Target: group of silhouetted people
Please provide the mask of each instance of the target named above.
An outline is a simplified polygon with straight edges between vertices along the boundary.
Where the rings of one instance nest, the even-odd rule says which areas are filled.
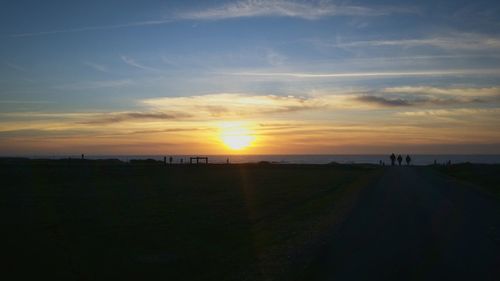
[[[396,159],[398,162],[399,166],[401,166],[403,161],[403,158],[401,154],[399,154],[396,158],[396,156],[393,152],[390,156],[391,164],[393,166],[395,166]],[[405,159],[407,165],[411,165],[410,164],[412,160],[410,156],[408,154]]]

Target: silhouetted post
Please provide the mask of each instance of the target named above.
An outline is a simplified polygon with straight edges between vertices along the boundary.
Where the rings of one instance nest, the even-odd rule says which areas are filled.
[[[81,154],[81,160],[84,160],[84,154]]]
[[[182,157],[180,160],[180,164],[183,164],[184,159]]]
[[[164,156],[163,160],[165,167],[167,163],[166,156]]]
[[[169,162],[171,165],[173,161],[173,157],[171,155],[169,158]]]
[[[226,164],[229,164],[229,158],[226,159]]]
[[[202,160],[206,163],[204,164],[208,164],[208,157],[190,157],[190,164],[193,164],[193,160],[195,160],[197,165],[198,164],[199,164],[201,159]]]
[[[434,160],[434,165],[437,165],[437,160]]]

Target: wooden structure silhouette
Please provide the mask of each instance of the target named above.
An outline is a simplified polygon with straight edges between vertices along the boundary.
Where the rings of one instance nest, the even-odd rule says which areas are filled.
[[[208,157],[190,157],[190,164],[193,164],[194,161],[196,161],[196,164],[200,164],[200,162],[200,160],[204,161],[202,162],[201,163],[209,164],[208,163]]]

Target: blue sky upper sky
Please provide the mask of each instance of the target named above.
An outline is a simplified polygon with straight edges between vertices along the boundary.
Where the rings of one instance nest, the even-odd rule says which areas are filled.
[[[394,145],[417,152],[439,152],[448,147],[447,152],[500,153],[500,140],[498,120],[500,113],[500,3],[496,1],[294,1],[290,0],[194,1],[2,1],[0,12],[0,139],[4,154],[71,153],[84,150],[101,154],[117,143],[121,148],[110,152],[156,153],[174,148],[172,152],[187,153],[221,153],[214,142],[193,141],[193,136],[217,132],[217,122],[235,121],[247,123],[256,134],[264,136],[254,149],[254,153],[369,153],[384,152]],[[279,135],[284,133],[289,150],[277,150]],[[90,136],[97,136],[101,139],[89,146]],[[138,134],[142,128],[148,128],[148,134]],[[305,139],[316,139],[312,145]],[[371,139],[364,143],[359,138]]]

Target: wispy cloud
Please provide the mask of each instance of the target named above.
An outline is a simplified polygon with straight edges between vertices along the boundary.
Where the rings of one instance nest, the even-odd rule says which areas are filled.
[[[378,16],[396,13],[416,12],[409,8],[397,8],[393,7],[377,8],[373,8],[362,6],[335,4],[330,1],[296,1],[274,0],[248,0],[230,3],[217,7],[199,11],[191,11],[179,14],[178,16],[183,19],[198,20],[219,20],[236,18],[255,17],[292,17],[313,20],[326,17],[339,16]]]
[[[131,121],[137,121],[160,120],[173,120],[181,118],[187,118],[192,116],[188,113],[172,112],[122,112],[120,113],[113,113],[97,115],[92,117],[91,119],[80,122],[81,124],[100,125],[111,124],[120,122]]]
[[[302,97],[288,96],[262,95],[256,95],[236,93],[219,93],[200,96],[178,97],[170,97],[150,99],[144,100],[143,103],[153,108],[162,109],[174,109],[183,112],[196,112],[198,117],[232,117],[253,116],[265,114],[282,113],[304,110],[321,107],[319,100]]]
[[[374,77],[372,78],[381,77],[393,77],[416,76],[446,76],[469,75],[500,75],[500,69],[458,69],[456,70],[440,70],[418,71],[384,72],[360,72],[338,73],[317,73],[295,72],[245,72],[223,73],[221,74],[241,76],[250,76],[273,77],[277,78],[281,77],[296,78],[353,78]]]
[[[107,73],[109,72],[108,68],[104,65],[95,63],[93,62],[85,61],[83,64],[92,68],[98,71]]]
[[[54,88],[66,90],[83,90],[88,89],[111,88],[119,88],[132,85],[135,83],[132,80],[128,79],[121,79],[119,80],[110,80],[92,81],[88,81],[78,82],[60,85],[54,87]]]
[[[448,96],[444,98],[440,96],[428,95],[423,96],[419,95],[409,94],[403,95],[399,97],[387,97],[380,95],[360,95],[354,98],[355,101],[362,103],[374,105],[382,107],[393,107],[412,106],[427,107],[446,106],[462,104],[475,104],[484,103],[485,101],[479,98],[473,97],[452,97]]]
[[[40,145],[52,152],[62,148],[74,149],[80,144],[91,144],[109,153],[110,149],[119,148],[130,140],[139,143],[137,150],[127,147],[128,151],[151,153],[151,149],[162,153],[173,145],[183,146],[186,154],[193,150],[220,153],[217,147],[217,124],[222,121],[247,120],[268,150],[263,150],[258,153],[289,153],[293,151],[307,152],[316,151],[324,153],[332,144],[363,147],[388,142],[394,139],[412,144],[431,143],[455,143],[466,140],[498,140],[500,135],[495,130],[500,113],[499,108],[460,108],[443,106],[430,108],[434,96],[423,96],[419,93],[389,93],[382,89],[378,91],[335,91],[298,96],[259,95],[250,93],[223,93],[193,96],[146,99],[142,101],[142,111],[52,113],[48,112],[28,112],[0,113],[0,139],[10,146],[25,152],[22,142]],[[286,150],[280,143],[287,142]],[[369,110],[381,108],[385,110],[374,110],[366,114]],[[188,143],[194,139],[199,143]],[[168,144],[162,143],[167,138]],[[125,137],[133,135],[132,139]]]
[[[377,90],[336,90],[320,92],[316,91],[299,96],[262,95],[249,93],[216,93],[203,95],[168,97],[146,99],[139,101],[144,110],[139,112],[83,113],[47,113],[39,112],[6,113],[1,115],[10,119],[27,120],[65,120],[84,125],[98,125],[124,123],[148,124],[158,121],[198,121],[205,122],[222,118],[234,119],[243,118],[257,118],[279,116],[287,116],[292,119],[298,116],[298,112],[314,112],[320,115],[336,112],[382,108],[390,108],[394,109],[411,107],[423,110],[448,108],[460,105],[483,106],[488,102],[498,102],[498,96],[499,88],[447,88],[416,86],[395,87],[385,88]]]
[[[170,23],[174,21],[173,19],[161,19],[159,20],[140,21],[121,24],[108,25],[92,26],[82,27],[78,28],[64,29],[34,32],[20,33],[11,35],[10,37],[28,37],[46,35],[66,33],[71,33],[88,31],[107,30],[118,29],[123,28],[144,26],[159,25]]]
[[[288,58],[284,55],[272,49],[266,49],[265,52],[265,56],[268,63],[272,66],[279,66],[284,64],[287,59]]]
[[[125,56],[121,56],[122,61],[126,63],[126,64],[134,67],[137,68],[144,70],[153,71],[158,71],[160,70],[147,66],[146,66],[137,62],[136,61],[135,59]]]
[[[193,113],[193,118],[198,119],[227,118],[243,118],[267,116],[277,114],[288,114],[292,116],[298,112],[306,111],[327,112],[331,111],[382,108],[410,107],[431,108],[464,104],[475,104],[484,102],[475,96],[465,97],[457,97],[436,95],[402,94],[396,96],[386,93],[382,90],[378,91],[327,92],[318,94],[308,94],[304,96],[291,96],[261,95],[238,93],[219,93],[204,95],[184,97],[167,97],[142,100],[143,103],[154,110],[162,111],[174,109],[179,112]]]
[[[404,48],[425,47],[433,47],[448,50],[463,50],[467,51],[478,50],[496,50],[500,49],[500,38],[491,35],[472,33],[453,33],[430,37],[408,39],[386,40],[353,41],[351,42],[339,42],[329,43],[323,42],[323,46],[328,45],[332,47],[346,48],[367,47],[400,47]],[[319,44],[317,39],[315,44]]]
[[[390,107],[411,106],[413,104],[408,101],[403,99],[395,98],[397,99],[391,98],[386,98],[378,96],[373,96],[364,95],[356,97],[355,96],[354,100],[364,103],[373,104],[388,107]]]
[[[170,15],[164,18],[160,19],[140,21],[118,24],[76,27],[78,28],[59,29],[35,32],[29,32],[13,34],[9,37],[27,37],[68,33],[72,33],[89,31],[108,30],[133,27],[161,25],[184,20],[207,20],[212,21],[239,18],[262,17],[291,17],[312,20],[336,16],[380,16],[398,13],[417,13],[418,11],[412,7],[371,7],[351,5],[337,4],[327,0],[309,1],[273,0],[245,0],[243,1],[233,2],[200,10],[191,10]]]
[[[478,117],[481,115],[485,115],[490,116],[497,119],[500,114],[500,108],[458,108],[456,109],[443,109],[429,110],[411,111],[398,113],[401,115],[410,116],[429,117],[433,116],[434,117],[460,117],[467,116],[469,117],[474,116]]]
[[[8,63],[5,63],[6,66],[17,71],[25,72],[26,70],[27,69],[19,65],[7,62]]]
[[[449,96],[460,97],[458,96],[481,97],[489,97],[500,96],[500,87],[460,87],[442,87],[420,86],[401,86],[399,87],[389,87],[382,90],[386,93],[407,94],[417,94],[432,95]]]
[[[382,106],[402,106],[437,107],[456,105],[473,104],[481,104],[500,101],[500,87],[444,87],[422,86],[401,86],[397,87],[389,87],[359,95],[356,99],[360,102],[376,104]]]
[[[54,103],[53,101],[35,100],[0,100],[0,104],[50,104]]]
[[[5,113],[0,113],[0,116],[11,117],[23,118],[42,119],[62,118],[66,119],[79,118],[83,118],[87,117],[94,116],[95,113],[68,112],[9,112]]]

